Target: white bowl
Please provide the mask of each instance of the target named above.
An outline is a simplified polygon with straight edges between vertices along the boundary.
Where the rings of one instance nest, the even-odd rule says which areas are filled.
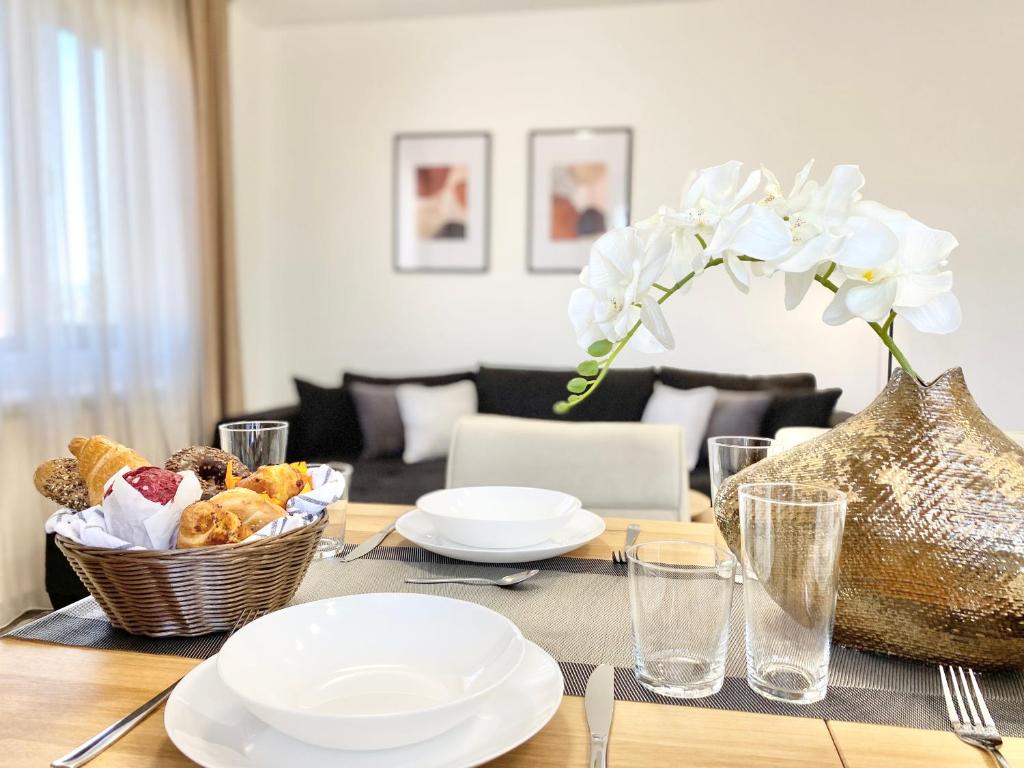
[[[446,489],[426,494],[417,500],[417,507],[431,520],[442,535],[450,541],[474,547],[499,549],[526,547],[545,541],[568,522],[569,518],[582,506],[579,499],[561,492],[527,487],[481,486]]]
[[[423,741],[451,729],[479,711],[487,695],[509,678],[524,656],[525,642],[518,628],[502,615],[473,603],[419,594],[368,594],[330,599],[287,608],[264,617],[239,630],[223,646],[216,662],[221,679],[256,717],[289,736],[322,747],[356,750],[386,749]]]

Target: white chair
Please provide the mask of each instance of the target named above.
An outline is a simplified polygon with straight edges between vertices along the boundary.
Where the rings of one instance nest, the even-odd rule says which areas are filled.
[[[558,490],[580,498],[585,508],[599,515],[688,521],[688,472],[681,426],[610,422],[577,423],[483,415],[460,418],[454,429],[447,466],[447,487],[487,485],[531,486]]]

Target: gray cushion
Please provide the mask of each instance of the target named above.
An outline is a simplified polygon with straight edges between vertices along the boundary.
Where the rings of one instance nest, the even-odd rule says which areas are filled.
[[[354,404],[363,438],[363,449],[361,457],[367,459],[390,457],[401,455],[404,447],[404,431],[394,386],[359,382],[352,382],[346,385]]]
[[[707,437],[726,436],[759,436],[763,420],[775,394],[771,392],[741,392],[721,390],[716,393],[715,403],[707,429]]]

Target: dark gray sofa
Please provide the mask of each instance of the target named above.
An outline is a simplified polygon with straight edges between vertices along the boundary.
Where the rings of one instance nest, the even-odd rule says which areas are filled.
[[[350,499],[359,502],[386,502],[412,504],[420,494],[444,486],[445,460],[405,464],[399,456],[362,460],[362,432],[348,388],[354,382],[384,384],[417,383],[433,386],[464,380],[476,382],[479,412],[529,418],[577,421],[639,421],[656,381],[681,389],[709,386],[732,391],[770,391],[774,395],[759,432],[768,437],[782,426],[830,426],[845,415],[833,411],[841,389],[818,390],[815,376],[810,373],[749,376],[667,368],[612,369],[595,395],[565,416],[554,415],[551,404],[565,397],[565,383],[575,374],[571,371],[482,366],[478,370],[427,376],[382,377],[346,372],[339,387],[324,388],[296,379],[300,404],[229,417],[220,423],[233,420],[279,419],[290,422],[288,460],[347,461],[355,466]],[[706,493],[711,489],[705,449],[690,478],[691,487]]]

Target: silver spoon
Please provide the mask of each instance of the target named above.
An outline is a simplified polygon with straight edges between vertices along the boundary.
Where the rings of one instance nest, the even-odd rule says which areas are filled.
[[[538,569],[523,571],[511,574],[498,579],[478,578],[406,578],[405,583],[420,584],[457,583],[462,584],[505,587],[514,586],[540,573]]]

